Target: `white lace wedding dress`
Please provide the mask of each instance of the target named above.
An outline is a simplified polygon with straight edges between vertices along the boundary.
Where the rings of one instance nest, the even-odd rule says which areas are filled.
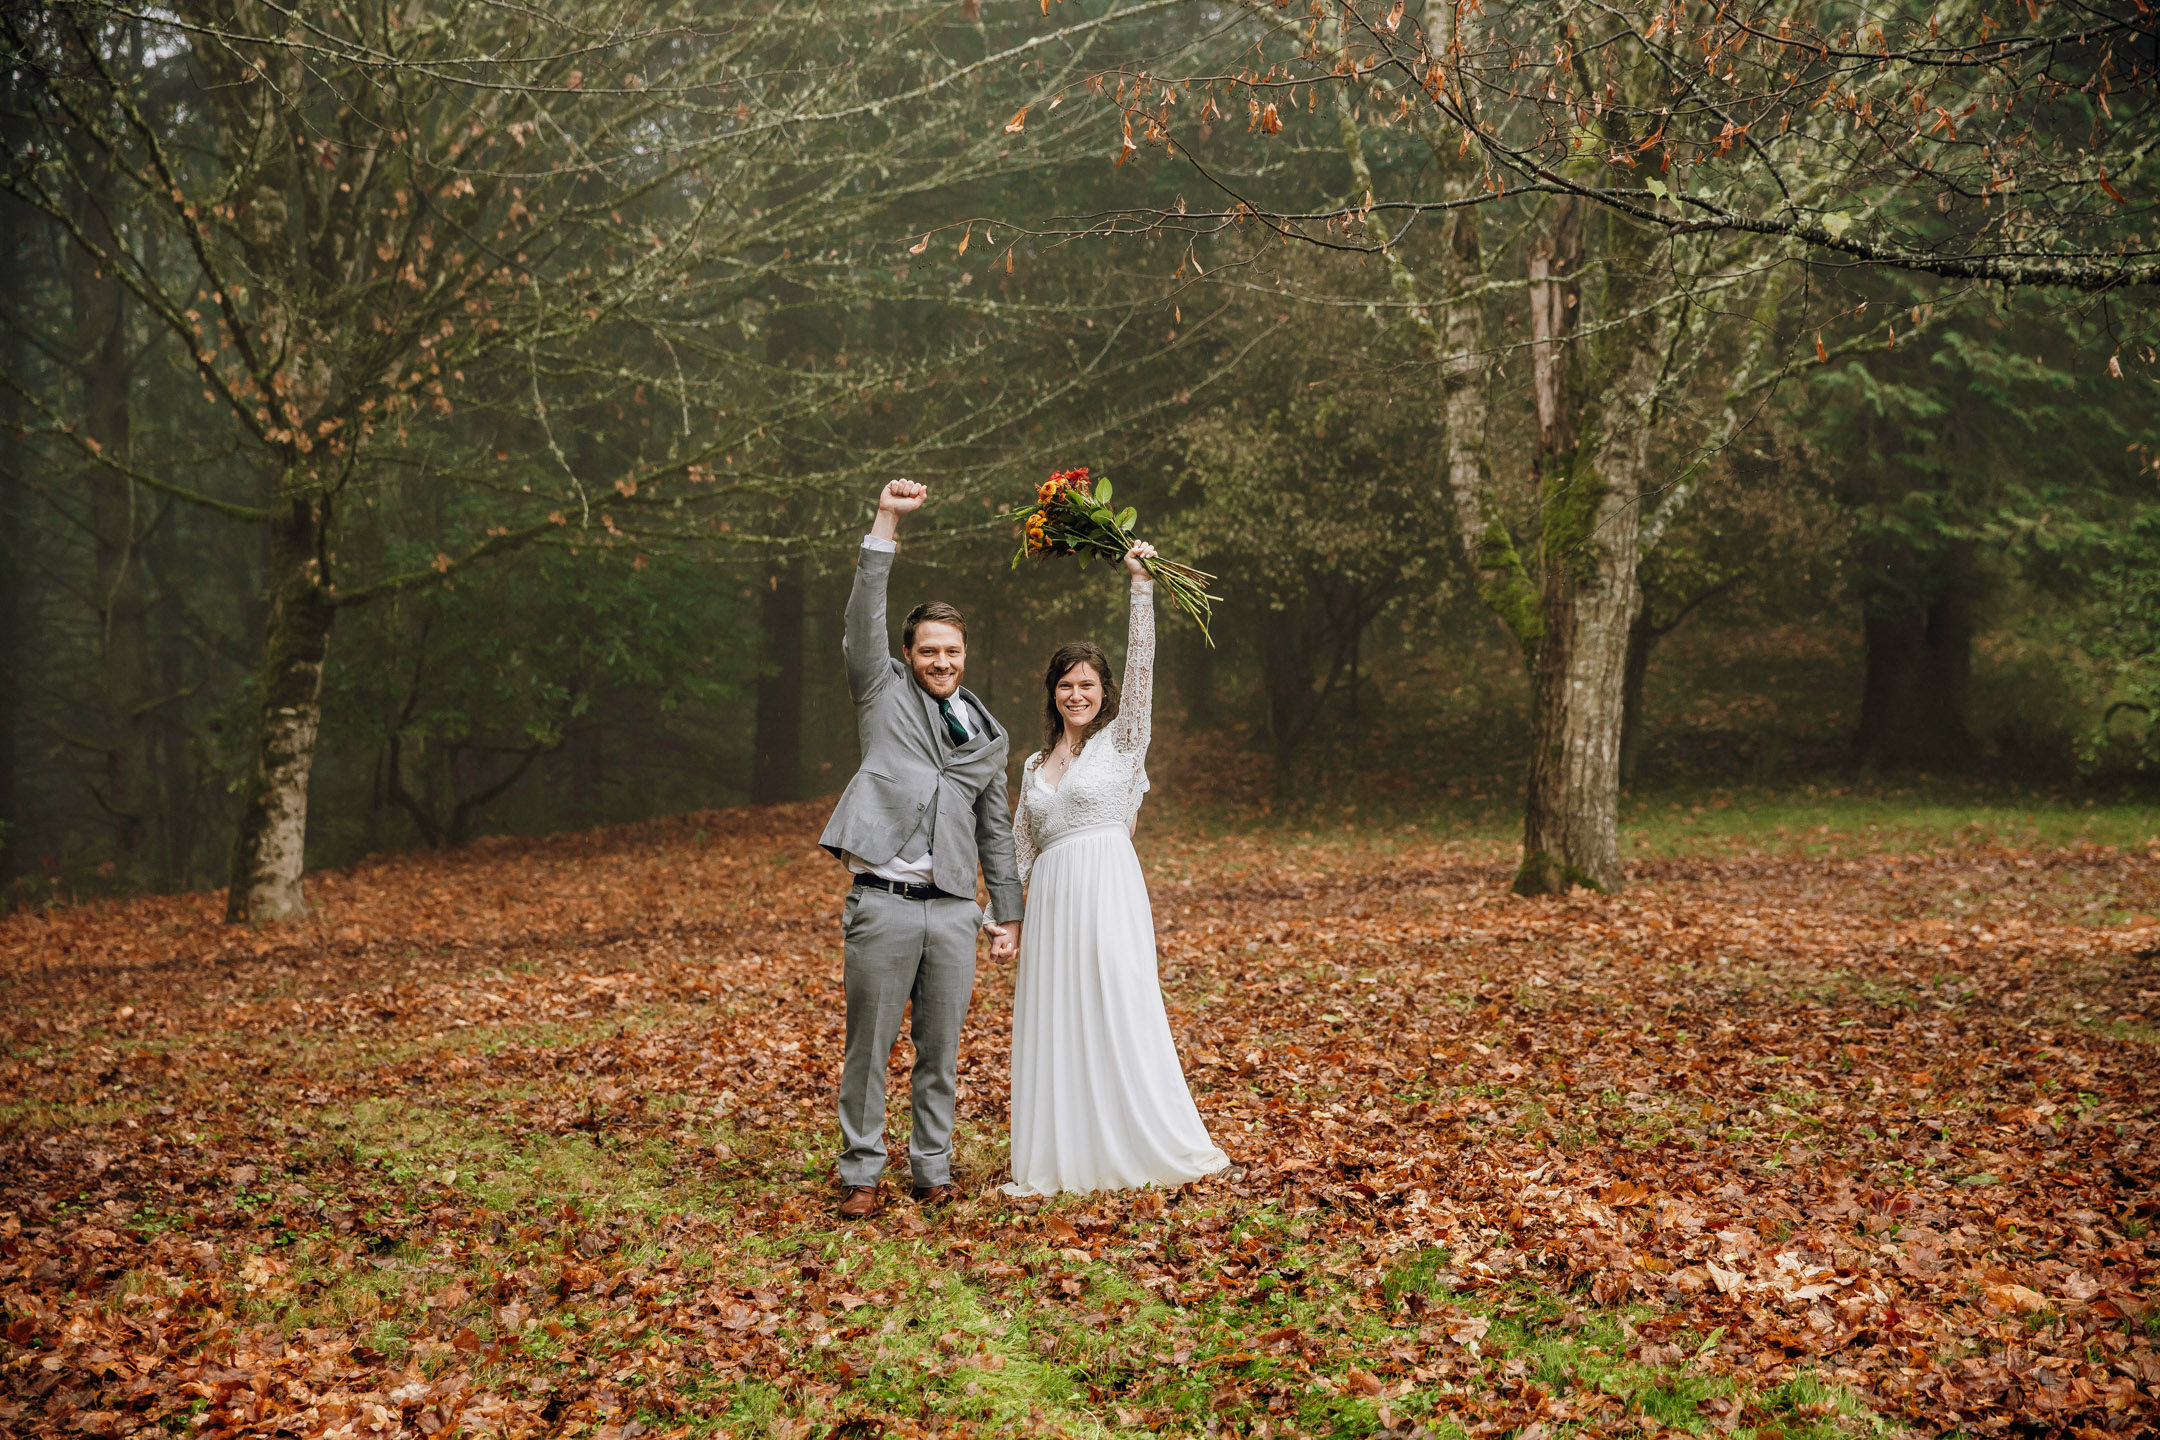
[[[1041,752],[1026,760],[1014,830],[1021,879],[1028,887],[1016,983],[1012,1034],[1011,1181],[1004,1193],[1021,1196],[1178,1184],[1227,1167],[1229,1158],[1211,1142],[1185,1083],[1159,988],[1155,939],[1148,893],[1129,833],[1147,784],[1144,765],[1149,739],[1154,642],[1152,582],[1137,579],[1132,585],[1130,637],[1119,716],[1086,744],[1054,791],[1040,777]]]

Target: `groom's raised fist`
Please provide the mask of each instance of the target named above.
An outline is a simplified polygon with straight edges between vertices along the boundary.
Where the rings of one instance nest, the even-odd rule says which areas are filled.
[[[889,511],[895,514],[907,514],[921,507],[927,497],[927,488],[922,484],[904,479],[896,479],[887,483],[880,495],[879,506],[882,511]]]
[[[927,497],[927,489],[924,485],[904,479],[896,479],[887,483],[880,492],[877,514],[870,533],[880,541],[891,542],[896,539],[900,517],[921,507]]]

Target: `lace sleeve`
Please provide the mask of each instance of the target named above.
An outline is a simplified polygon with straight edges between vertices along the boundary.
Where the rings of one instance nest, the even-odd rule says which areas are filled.
[[[1112,728],[1114,744],[1121,752],[1145,753],[1151,737],[1152,686],[1155,655],[1153,581],[1136,577],[1131,584],[1129,635],[1119,714]]]
[[[1033,821],[1028,803],[1029,793],[1036,768],[1041,758],[1039,751],[1024,763],[1020,783],[1021,791],[1018,803],[1013,808],[1012,827],[1015,855],[1020,882],[1024,890],[1038,854],[1033,831]]]

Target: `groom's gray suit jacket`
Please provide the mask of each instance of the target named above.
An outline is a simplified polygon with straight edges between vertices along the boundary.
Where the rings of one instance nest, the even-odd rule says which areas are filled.
[[[842,795],[819,843],[834,854],[850,853],[873,867],[931,852],[936,886],[951,895],[973,898],[978,862],[990,897],[991,917],[1000,924],[1022,918],[1022,892],[1015,859],[1006,783],[1009,737],[981,702],[963,688],[976,724],[969,743],[955,748],[949,740],[937,704],[890,652],[887,625],[887,591],[894,553],[862,548],[844,624],[843,652],[856,713],[862,764]]]

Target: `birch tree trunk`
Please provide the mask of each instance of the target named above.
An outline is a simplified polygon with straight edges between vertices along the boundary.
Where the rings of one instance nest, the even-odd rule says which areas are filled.
[[[321,712],[321,681],[336,608],[321,578],[320,542],[324,529],[326,501],[298,497],[285,502],[268,526],[271,600],[265,631],[256,740],[237,828],[228,889],[227,921],[260,923],[294,917],[307,909],[302,884],[309,784]]]
[[[1544,630],[1537,592],[1506,523],[1496,505],[1486,443],[1489,401],[1483,311],[1478,300],[1461,298],[1482,278],[1481,240],[1476,212],[1464,209],[1451,218],[1446,238],[1444,292],[1452,298],[1442,306],[1436,344],[1440,378],[1445,475],[1463,553],[1475,573],[1478,596],[1514,639],[1527,665],[1532,665]]]
[[[328,571],[330,504],[320,453],[296,444],[288,432],[277,442],[282,464],[265,523],[269,601],[260,666],[258,724],[234,840],[227,899],[228,922],[258,924],[295,917],[307,910],[303,887],[308,791],[321,715],[322,676],[337,605]],[[204,59],[229,87],[219,115],[226,153],[247,158],[235,231],[245,265],[259,292],[256,316],[265,355],[292,356],[266,388],[266,413],[275,413],[295,432],[319,412],[333,381],[320,332],[312,332],[303,312],[314,284],[338,279],[334,269],[309,277],[307,253],[296,243],[291,219],[300,165],[297,117],[279,97],[303,94],[307,78],[299,54],[273,51],[263,68],[247,72],[237,52],[208,47]],[[241,83],[258,75],[274,79],[275,84]]]

